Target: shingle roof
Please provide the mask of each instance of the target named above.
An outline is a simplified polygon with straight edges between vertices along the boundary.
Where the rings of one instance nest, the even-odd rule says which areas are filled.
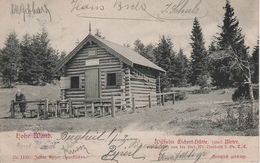
[[[99,45],[104,47],[105,49],[123,62],[133,67],[134,64],[145,66],[163,72],[165,72],[165,70],[164,70],[144,57],[139,54],[133,50],[129,48],[125,47],[109,41],[89,34],[84,40],[67,55],[57,66],[54,70],[54,72],[56,72],[60,70],[79,50],[89,41],[91,40],[98,43]]]

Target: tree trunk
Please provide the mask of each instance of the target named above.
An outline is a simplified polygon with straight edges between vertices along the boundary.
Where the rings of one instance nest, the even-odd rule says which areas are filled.
[[[249,70],[248,81],[249,93],[251,105],[251,114],[253,122],[253,126],[254,125],[255,119],[256,109],[255,111],[254,104],[254,99],[253,90],[251,78],[251,74]]]

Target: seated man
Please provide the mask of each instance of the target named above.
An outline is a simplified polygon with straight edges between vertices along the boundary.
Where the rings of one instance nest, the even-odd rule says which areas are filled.
[[[16,94],[16,99],[15,97],[16,102],[22,101],[26,101],[24,94],[22,94],[20,89],[19,88]],[[26,109],[26,103],[19,103],[20,111],[22,114],[24,119],[26,117],[24,113]]]

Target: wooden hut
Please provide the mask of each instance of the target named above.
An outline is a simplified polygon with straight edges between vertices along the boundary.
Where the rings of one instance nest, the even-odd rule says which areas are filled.
[[[98,98],[112,96],[130,96],[135,95],[136,99],[135,103],[136,107],[148,105],[148,97],[140,97],[140,95],[145,95],[152,94],[152,104],[156,104],[157,100],[155,95],[158,90],[158,81],[159,73],[165,73],[164,70],[142,56],[131,49],[111,42],[90,34],[81,42],[58,64],[53,72],[62,71],[61,84],[61,97],[63,100],[71,98],[72,99]],[[123,101],[123,105],[127,107],[132,107],[131,98]]]

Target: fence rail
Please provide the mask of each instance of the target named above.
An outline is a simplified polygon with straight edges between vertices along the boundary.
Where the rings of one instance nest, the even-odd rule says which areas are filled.
[[[93,116],[95,111],[95,103],[98,103],[97,110],[99,109],[101,117],[102,115],[103,117],[105,112],[104,110],[106,106],[112,117],[115,117],[116,107],[118,106],[122,107],[122,103],[121,105],[117,105],[116,102],[119,101],[124,101],[127,99],[131,99],[132,112],[135,113],[136,105],[136,101],[137,99],[142,97],[144,98],[148,98],[148,102],[147,105],[150,109],[152,106],[152,96],[157,98],[158,95],[159,97],[159,103],[156,104],[160,104],[164,105],[165,99],[165,95],[172,95],[172,99],[173,105],[175,102],[175,92],[168,92],[166,93],[161,93],[144,95],[122,96],[103,97],[101,98],[91,98],[79,100],[80,99],[56,100],[52,100],[44,99],[46,100],[24,101],[16,101],[12,100],[11,103],[11,118],[15,118],[15,106],[16,104],[29,103],[33,103],[38,105],[37,109],[30,110],[31,112],[31,117],[33,112],[37,110],[38,111],[37,116],[39,120],[40,118],[40,112],[42,111],[42,107],[44,107],[43,111],[44,115],[44,118],[47,118],[50,112],[49,107],[49,105],[56,106],[53,112],[54,112],[56,118],[57,116],[58,118],[58,113],[59,111],[61,115],[62,110],[66,109],[67,110],[69,114],[69,118],[73,118],[73,110],[74,112],[74,116],[79,117],[79,110],[80,108],[84,108],[84,113],[86,118],[88,114],[88,110],[87,107],[90,106],[91,110],[91,116]],[[73,102],[83,102],[84,106],[85,107],[79,106],[81,107],[74,106],[73,108]],[[64,103],[67,107],[65,108],[61,108],[61,107]]]

